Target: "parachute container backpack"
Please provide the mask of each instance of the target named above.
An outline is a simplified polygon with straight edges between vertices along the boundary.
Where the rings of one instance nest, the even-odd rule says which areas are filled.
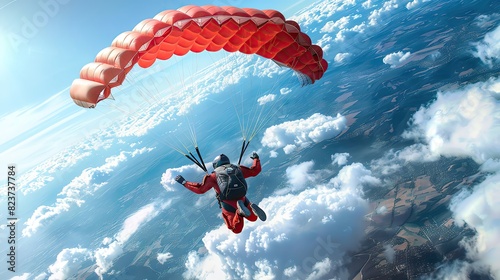
[[[241,198],[246,195],[247,189],[247,183],[240,168],[238,166],[231,164],[228,164],[217,167],[215,170],[218,185],[220,190],[219,199],[222,200],[236,200]]]

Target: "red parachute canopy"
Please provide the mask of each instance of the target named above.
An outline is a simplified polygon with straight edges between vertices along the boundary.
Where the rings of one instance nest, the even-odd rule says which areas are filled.
[[[223,49],[228,52],[239,52],[247,54],[257,54],[301,73],[310,79],[311,83],[321,78],[328,67],[327,63],[323,58],[323,51],[318,45],[312,45],[309,36],[301,32],[298,24],[294,21],[286,20],[280,12],[273,10],[260,10],[249,8],[206,6],[197,6],[189,5],[176,10],[167,10],[158,14],[152,19],[147,19],[141,22],[131,31],[124,32],[115,38],[111,45],[98,53],[94,62],[85,65],[80,72],[80,78],[73,81],[70,90],[70,95],[78,106],[92,108],[100,101],[107,98],[111,93],[111,88],[121,85],[127,74],[135,64],[145,68],[151,66],[157,59],[166,60],[175,55],[182,56],[189,52],[216,51]]]

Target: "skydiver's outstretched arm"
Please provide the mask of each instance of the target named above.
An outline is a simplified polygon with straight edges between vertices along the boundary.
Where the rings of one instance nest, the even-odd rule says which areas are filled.
[[[243,175],[245,178],[257,176],[261,171],[261,166],[259,156],[254,152],[251,157],[253,160],[253,164],[250,168],[242,165],[240,165]]]
[[[202,194],[206,192],[212,188],[217,184],[215,176],[215,173],[213,173],[209,175],[205,175],[202,182],[200,183],[187,181],[182,185],[186,188],[193,192],[198,194]]]

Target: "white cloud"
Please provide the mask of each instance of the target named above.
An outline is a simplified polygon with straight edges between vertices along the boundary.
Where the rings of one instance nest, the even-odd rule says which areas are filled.
[[[339,114],[335,117],[327,116],[317,113],[306,119],[302,119],[286,122],[267,128],[261,141],[262,144],[273,149],[284,148],[285,153],[288,154],[297,149],[307,147],[314,143],[318,143],[324,140],[332,138],[338,135],[346,126],[346,122],[345,118]]]
[[[178,175],[182,175],[186,180],[193,181],[200,181],[205,173],[196,165],[192,164],[193,165],[187,165],[176,168],[170,168],[165,171],[162,175],[160,182],[166,191],[171,192],[181,189],[185,188],[175,181],[175,177]]]
[[[411,159],[409,155],[420,154],[428,158],[435,159],[442,155],[447,156],[470,157],[480,164],[491,158],[500,158],[500,147],[497,142],[500,134],[500,105],[497,100],[500,96],[500,79],[496,78],[485,82],[473,84],[457,90],[437,93],[437,98],[433,103],[417,111],[412,118],[412,127],[403,134],[404,137],[423,141],[424,145],[409,147],[414,150],[401,158]]]
[[[292,153],[297,150],[297,146],[292,144],[289,144],[284,147],[283,148],[283,152],[284,150],[285,154],[289,154]]]
[[[337,63],[344,63],[353,55],[350,53],[337,53],[335,56],[334,61]]]
[[[271,102],[275,100],[276,96],[275,94],[267,94],[269,95],[265,95],[257,99],[257,102],[260,104],[258,105],[263,105],[267,103]]]
[[[389,244],[385,245],[384,246],[384,255],[386,258],[387,262],[392,263],[394,262],[395,255],[395,251],[393,247]]]
[[[136,157],[136,156],[144,154],[144,153],[148,153],[154,150],[156,148],[150,148],[145,147],[138,149],[134,150],[131,154],[132,157]]]
[[[10,280],[43,280],[47,279],[47,273],[44,272],[36,276],[31,275],[33,274],[28,273],[24,273],[20,275],[10,278]]]
[[[286,95],[292,92],[293,91],[289,88],[285,87],[286,88],[281,88],[280,90],[280,94],[282,95]]]
[[[349,156],[350,157],[349,153],[337,153],[331,156],[332,162],[332,164],[337,164],[338,166],[342,166],[346,164],[347,164],[348,160]]]
[[[12,278],[9,279],[11,280],[28,280],[31,274],[29,273],[24,273],[21,275],[12,277]]]
[[[56,262],[49,266],[48,271],[51,273],[48,279],[51,280],[68,279],[73,277],[77,273],[81,266],[82,262],[92,259],[92,253],[88,249],[79,247],[77,248],[68,248],[64,249],[57,255]]]
[[[328,0],[326,1],[316,2],[306,8],[302,10],[303,12],[289,19],[297,21],[301,27],[306,28],[313,24],[317,22],[322,22],[326,18],[328,18],[340,11],[343,11],[348,8],[356,5],[356,0]]]
[[[456,260],[448,264],[439,266],[436,271],[429,275],[423,277],[422,280],[439,280],[443,279],[448,280],[469,280],[471,271],[473,270],[473,266],[469,263],[465,261]]]
[[[385,15],[399,7],[398,2],[398,0],[390,0],[385,2],[384,3],[382,7],[382,8],[371,11],[371,12],[368,18],[369,22],[369,25],[373,26],[378,25],[379,22]]]
[[[401,65],[402,64],[410,57],[411,53],[409,52],[404,53],[401,51],[393,53],[386,55],[383,59],[383,63],[391,65],[391,68],[395,68]]]
[[[336,35],[334,41],[338,43],[341,42],[345,41],[346,37],[345,35],[346,31],[347,30],[340,30]],[[330,47],[330,45],[327,46]]]
[[[376,209],[376,213],[378,214],[382,214],[382,215],[386,214],[388,210],[386,206],[384,205]]]
[[[498,261],[500,258],[500,250],[497,245],[500,234],[500,208],[497,206],[500,205],[500,198],[498,194],[500,191],[500,169],[494,174],[489,176],[482,182],[474,187],[474,191],[471,193],[465,192],[455,197],[450,207],[454,214],[454,218],[461,227],[465,223],[469,226],[475,229],[476,233],[474,237],[462,240],[462,246],[467,249],[467,255],[472,261],[477,270],[490,270],[495,279],[500,278],[500,264]]]
[[[185,279],[227,279],[226,274],[223,269],[223,264],[220,257],[218,255],[212,254],[202,257],[192,250],[191,252],[189,252],[187,260],[185,262],[186,271],[183,275]]]
[[[372,0],[368,0],[362,3],[362,7],[366,9],[372,8],[375,5],[372,2]]]
[[[328,274],[331,270],[333,266],[332,261],[328,258],[326,258],[321,261],[314,264],[311,274],[310,273],[306,279],[307,280],[317,280],[324,279],[324,277],[328,275]]]
[[[118,242],[114,241],[107,247],[98,248],[94,253],[94,257],[96,261],[96,266],[95,273],[99,276],[101,280],[103,279],[103,275],[110,269],[111,269],[113,265],[113,261],[124,252],[122,246]]]
[[[361,185],[365,185],[376,186],[381,184],[381,181],[377,178],[373,176],[371,171],[367,169],[360,163],[354,163],[344,167],[339,171],[338,175],[330,180],[330,184],[331,184],[335,187],[339,188],[341,187],[346,189],[349,188],[353,192],[360,192],[363,190],[358,187]]]
[[[475,44],[476,50],[474,53],[474,56],[480,58],[482,62],[486,64],[492,68],[494,63],[500,61],[500,25],[492,31],[486,34],[482,41]]]
[[[270,158],[277,158],[278,157],[278,153],[275,151],[270,151]]]
[[[335,40],[328,34],[324,34],[321,39],[320,38],[316,44],[322,48],[325,54],[326,53],[327,53],[331,47],[330,43]]]
[[[124,222],[119,232],[114,235],[112,239],[106,237],[103,241],[103,245],[107,247],[101,247],[95,250],[93,256],[96,262],[96,267],[95,272],[102,280],[104,274],[112,268],[114,260],[124,252],[123,246],[130,238],[134,234],[146,223],[150,221],[158,215],[162,211],[170,205],[170,201],[162,204],[152,203],[144,206],[127,218]]]
[[[409,1],[406,5],[406,8],[409,10],[414,8],[418,6],[422,3],[428,2],[431,0],[414,0],[410,2]]]
[[[412,117],[409,128],[403,133],[403,137],[421,142],[397,151],[391,150],[385,154],[383,158],[372,162],[372,170],[376,170],[382,174],[389,174],[399,169],[404,162],[418,162],[437,161],[441,156],[456,157],[470,157],[480,164],[485,164],[496,158],[500,157],[500,148],[497,144],[498,135],[500,135],[500,106],[497,101],[500,95],[500,78],[493,78],[487,81],[469,85],[459,89],[442,92],[438,92],[436,100],[426,106],[421,107]],[[500,169],[493,167],[493,172]]]
[[[475,18],[475,20],[474,24],[482,28],[486,28],[490,26],[492,26],[496,23],[499,18],[500,20],[500,14],[498,13],[494,13],[492,14],[484,15],[480,15]]]
[[[281,189],[276,192],[279,194],[283,194],[288,193],[291,191],[301,190],[308,187],[311,187],[310,183],[311,185],[315,181],[316,177],[311,171],[313,170],[314,162],[312,161],[307,161],[297,165],[293,165],[287,168],[286,172],[288,187]]]
[[[167,260],[173,257],[174,256],[170,253],[169,252],[165,253],[158,253],[157,258],[157,259],[160,264],[164,264]]]
[[[45,280],[47,276],[47,273],[43,272],[41,273],[32,279],[35,280]]]
[[[207,233],[203,239],[207,253],[190,252],[186,265],[185,278],[206,279],[211,276],[220,279],[254,279],[258,276],[282,279],[286,277],[294,279],[322,279],[327,275],[345,275],[344,269],[346,252],[357,248],[364,235],[366,225],[364,219],[369,209],[368,202],[363,199],[362,189],[365,182],[377,181],[376,177],[369,180],[370,172],[359,163],[343,167],[338,177],[332,178],[328,184],[314,183],[315,187],[306,189],[296,194],[275,195],[271,198],[266,198],[258,204],[268,213],[268,220],[264,222],[247,223],[242,233],[235,235],[224,226]],[[286,256],[280,253],[287,250]],[[318,172],[309,169],[310,173]]]
[[[288,68],[284,67],[280,67],[279,65],[275,63],[271,60],[262,58],[263,57],[257,57],[257,61],[256,62],[252,61],[252,66],[251,64],[250,69],[253,69],[252,75],[256,77],[264,77],[273,78],[277,75],[283,74],[284,73],[288,71]]]
[[[330,33],[334,31],[336,29],[344,29],[349,23],[350,18],[349,16],[345,16],[335,21],[328,21],[320,30],[320,32],[325,33]]]

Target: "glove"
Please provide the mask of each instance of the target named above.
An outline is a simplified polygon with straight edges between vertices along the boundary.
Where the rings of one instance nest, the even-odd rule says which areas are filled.
[[[187,182],[186,181],[183,177],[182,175],[178,175],[175,177],[175,181],[183,185]]]
[[[249,157],[252,159],[259,159],[259,157],[257,153],[256,152],[252,152],[254,153]]]

